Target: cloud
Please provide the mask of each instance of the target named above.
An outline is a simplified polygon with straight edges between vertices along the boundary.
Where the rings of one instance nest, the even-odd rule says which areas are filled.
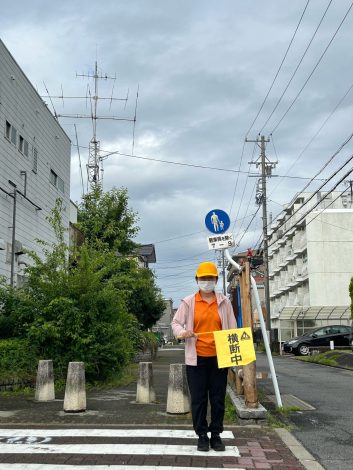
[[[257,170],[247,162],[258,159],[259,148],[247,142],[243,149],[245,133],[256,115],[285,52],[306,2],[286,2],[286,8],[279,8],[278,1],[268,0],[264,10],[262,1],[245,2],[201,0],[134,0],[130,1],[108,0],[102,3],[77,1],[73,2],[34,0],[30,6],[23,0],[13,4],[2,13],[2,39],[26,74],[42,95],[46,95],[43,80],[52,95],[61,95],[61,85],[65,96],[83,96],[87,99],[52,100],[58,114],[77,114],[90,116],[94,93],[94,81],[75,74],[93,74],[96,59],[101,75],[116,76],[116,80],[99,80],[98,96],[108,98],[129,96],[128,102],[104,100],[98,102],[98,115],[129,119],[134,118],[136,90],[140,87],[135,130],[134,155],[191,164],[233,169],[241,167],[242,171]],[[157,261],[155,272],[165,295],[178,299],[194,289],[193,277],[197,263],[205,259],[215,260],[218,255],[207,249],[204,219],[207,212],[216,207],[229,210],[236,187],[232,213],[235,234],[239,240],[256,209],[253,191],[256,180],[245,175],[169,164],[113,154],[104,160],[104,189],[123,186],[128,188],[131,205],[139,214],[141,230],[137,239],[141,243],[156,243]],[[306,87],[272,137],[267,149],[269,159],[279,161],[275,173],[283,175],[290,169],[290,175],[313,176],[350,132],[353,92],[348,95],[291,170],[293,164],[351,85],[350,47],[353,16],[350,14]],[[307,78],[350,4],[348,0],[333,3],[292,83],[265,131],[266,136],[279,120]],[[249,136],[255,138],[291,76],[326,6],[311,1],[291,49],[270,95]],[[63,118],[59,121],[72,140],[72,199],[79,200],[81,193],[81,179],[74,124],[76,125],[85,182],[88,147],[93,132],[91,119]],[[103,150],[131,154],[133,124],[127,121],[97,120],[97,137]],[[273,178],[268,183],[270,197],[269,210],[275,214],[305,184],[303,180]],[[247,248],[258,240],[262,226],[260,210],[238,248]],[[327,168],[326,176],[344,159],[344,152]]]

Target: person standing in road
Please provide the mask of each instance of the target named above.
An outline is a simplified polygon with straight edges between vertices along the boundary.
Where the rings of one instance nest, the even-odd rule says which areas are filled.
[[[172,327],[174,335],[185,339],[185,358],[187,379],[191,396],[191,407],[194,430],[199,437],[197,447],[198,451],[208,451],[210,447],[217,451],[225,451],[225,446],[220,436],[223,431],[223,425],[228,368],[219,369],[218,367],[214,337],[212,332],[222,330],[236,328],[236,322],[230,300],[222,294],[214,292],[218,279],[218,271],[216,265],[212,262],[203,262],[198,266],[195,279],[198,285],[198,291],[184,298],[181,303],[172,321]],[[211,411],[210,425],[207,421],[207,414],[208,400],[210,401]],[[209,431],[212,435],[210,440],[208,436]]]

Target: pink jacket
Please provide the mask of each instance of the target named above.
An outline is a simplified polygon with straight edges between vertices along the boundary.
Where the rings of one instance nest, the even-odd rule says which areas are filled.
[[[191,294],[183,299],[171,323],[174,335],[179,336],[187,330],[193,331],[194,327],[194,318],[195,294]],[[236,328],[236,321],[231,303],[227,297],[220,293],[216,293],[218,308],[218,312],[220,317],[223,330]],[[197,365],[196,340],[196,337],[185,339],[185,363],[188,365]]]

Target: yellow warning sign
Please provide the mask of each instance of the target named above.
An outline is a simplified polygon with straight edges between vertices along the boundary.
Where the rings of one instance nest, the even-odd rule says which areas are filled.
[[[248,364],[256,360],[256,357],[254,348],[251,328],[236,328],[238,329],[223,330],[214,332],[214,336],[217,354],[218,366],[219,368],[239,366]]]

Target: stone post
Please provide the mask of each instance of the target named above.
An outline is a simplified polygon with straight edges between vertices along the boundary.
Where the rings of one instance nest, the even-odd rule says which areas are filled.
[[[187,383],[186,373],[186,369],[184,364],[170,364],[169,377],[168,391],[167,402],[167,413],[174,414],[184,414],[189,412],[190,410],[189,391]]]
[[[55,399],[54,381],[53,366],[53,360],[40,360],[38,364],[35,395],[35,400],[41,402],[51,401]]]
[[[153,375],[152,362],[139,362],[139,375],[137,383],[136,402],[139,403],[150,403],[156,400],[156,397],[153,384]]]
[[[81,412],[86,411],[86,401],[85,378],[85,371],[83,362],[70,362],[68,366],[67,380],[66,382],[64,404],[64,412]]]

